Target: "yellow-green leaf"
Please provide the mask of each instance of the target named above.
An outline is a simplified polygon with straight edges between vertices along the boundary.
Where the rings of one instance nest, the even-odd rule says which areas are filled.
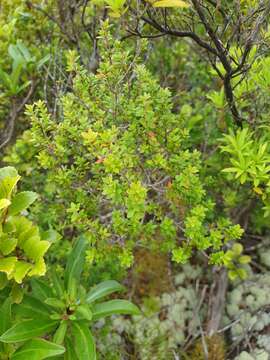
[[[5,235],[0,238],[0,251],[4,256],[8,255],[16,248],[17,244],[17,239],[15,238],[9,238],[8,235],[4,234]]]
[[[28,276],[34,276],[36,275],[41,276],[45,275],[46,271],[46,267],[45,262],[43,258],[40,258],[35,264],[28,274]]]
[[[11,203],[10,200],[6,199],[0,199],[0,210],[7,208]]]
[[[251,257],[247,255],[242,255],[244,256],[240,256],[238,261],[239,261],[240,264],[247,264],[251,261]]]
[[[47,241],[40,241],[40,240],[39,236],[33,236],[33,237],[29,239],[24,243],[23,248],[23,249],[28,257],[35,261],[42,257],[46,252],[47,251],[51,244]]]
[[[189,4],[181,0],[161,0],[153,3],[153,7],[173,7],[184,8],[188,8],[189,6]]]
[[[11,206],[10,206],[9,210],[9,214],[11,215],[15,215],[19,213],[27,208],[36,200],[38,196],[35,192],[29,191],[25,191],[17,194],[16,194],[12,200]]]
[[[3,272],[7,274],[8,276],[8,278],[13,271],[18,258],[15,257],[6,257],[8,258],[4,258],[0,259],[0,272]]]
[[[4,178],[0,180],[0,199],[4,199],[2,198],[9,199],[10,197],[12,192],[20,178],[20,176],[15,176],[17,177],[10,177]]]
[[[24,278],[33,266],[33,265],[24,261],[17,261],[16,266],[15,264],[14,274],[13,276],[16,282],[20,284]]]

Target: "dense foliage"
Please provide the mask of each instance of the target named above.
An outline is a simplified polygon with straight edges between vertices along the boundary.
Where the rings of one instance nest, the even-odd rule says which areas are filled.
[[[0,359],[97,359],[121,360],[174,359],[268,359],[270,352],[268,301],[269,281],[270,160],[269,133],[269,38],[270,4],[265,0],[239,1],[165,0],[153,1],[97,0],[93,1],[53,0],[44,1],[2,0],[0,10],[0,191]],[[124,289],[120,282],[125,283],[127,290],[121,299],[115,299],[113,293]],[[130,316],[110,317],[114,314],[126,314]],[[131,303],[131,298],[141,309]]]

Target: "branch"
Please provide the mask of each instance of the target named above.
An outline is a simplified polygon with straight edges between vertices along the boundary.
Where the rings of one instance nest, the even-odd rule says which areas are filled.
[[[13,98],[10,112],[8,122],[7,120],[7,125],[4,131],[4,133],[1,139],[0,140],[0,149],[4,148],[7,144],[8,145],[12,138],[14,132],[15,124],[17,118],[20,113],[23,109],[24,107],[31,97],[34,91],[36,84],[37,83],[33,80],[32,79],[31,84],[31,85],[27,94],[20,104],[18,105],[15,98]]]

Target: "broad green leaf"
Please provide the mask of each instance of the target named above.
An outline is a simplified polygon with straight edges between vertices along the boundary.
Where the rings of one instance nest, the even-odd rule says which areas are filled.
[[[56,295],[60,298],[62,297],[64,291],[63,282],[61,278],[59,276],[55,270],[52,270],[50,273],[53,285],[53,289]]]
[[[96,360],[96,349],[94,339],[88,327],[85,322],[73,322],[72,325],[72,333],[74,337],[74,344],[75,350],[77,355],[80,360]]]
[[[65,348],[63,346],[41,339],[32,339],[23,345],[23,346],[16,350],[16,352],[12,355],[11,360],[41,360],[49,358],[55,356],[63,354],[65,352]]]
[[[9,343],[26,341],[35,337],[42,336],[47,333],[51,332],[57,325],[59,321],[55,321],[46,319],[35,319],[33,320],[28,320],[20,322],[16,324],[5,332],[0,338],[1,342]]]
[[[64,309],[66,307],[64,302],[62,300],[55,298],[47,298],[45,301],[46,304],[52,307],[59,309]]]
[[[64,341],[65,336],[67,331],[68,323],[68,321],[64,320],[62,320],[54,335],[53,340],[54,342],[58,344],[62,344]]]
[[[7,208],[11,203],[9,199],[0,199],[0,210]]]
[[[85,252],[87,244],[86,240],[84,237],[80,237],[76,242],[74,247],[69,255],[65,271],[65,284],[67,289],[71,285],[72,279],[79,281],[84,264],[85,256]]]
[[[0,308],[0,335],[4,333],[11,325],[11,299],[10,297],[6,299]]]
[[[112,300],[93,305],[92,309],[93,315],[93,320],[95,320],[108,316],[110,316],[114,314],[122,314],[139,315],[140,311],[137,306],[126,300]]]
[[[43,302],[39,300],[32,296],[25,294],[23,300],[19,305],[15,305],[14,308],[14,312],[22,318],[26,318],[30,319],[37,318],[49,318],[50,314],[50,308]]]
[[[31,282],[32,292],[33,296],[34,296],[40,300],[43,301],[46,299],[54,296],[53,291],[49,285],[43,281],[39,279],[32,279]]]
[[[126,288],[116,281],[112,280],[108,280],[108,281],[101,282],[101,283],[93,287],[88,293],[86,297],[86,302],[91,303],[115,292],[117,292],[125,290],[125,289]]]
[[[16,263],[17,262],[17,258],[15,257],[9,257],[5,258],[1,258],[0,261],[0,272],[3,272],[7,274],[8,278],[10,278],[9,277],[13,271]]]
[[[33,265],[24,261],[20,260],[21,261],[17,261],[17,263],[16,263],[13,276],[16,282],[20,284],[22,283],[22,281],[29,271],[32,269]]]
[[[12,215],[16,215],[27,208],[37,199],[38,195],[34,192],[28,191],[24,191],[26,192],[21,192],[15,195],[13,199],[12,200],[11,206],[9,208],[9,214]]]
[[[168,7],[173,7],[184,8],[188,8],[189,6],[189,4],[181,0],[161,0],[153,3],[153,7],[163,7],[161,8]]]
[[[70,337],[66,336],[65,339],[65,344],[66,351],[64,355],[64,359],[67,360],[79,360],[81,359],[77,357],[74,347],[73,343]]]
[[[78,315],[83,319],[89,321],[91,321],[93,316],[92,312],[87,304],[83,304],[78,306],[75,313],[76,317],[78,317]]]

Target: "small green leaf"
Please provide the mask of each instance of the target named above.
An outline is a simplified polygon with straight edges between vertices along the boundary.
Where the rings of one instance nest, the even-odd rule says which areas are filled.
[[[16,352],[12,355],[11,360],[41,360],[49,358],[55,356],[63,354],[65,352],[65,348],[64,347],[54,343],[41,339],[32,339],[23,345],[23,346],[16,350]]]
[[[15,195],[13,199],[12,200],[11,206],[9,208],[9,214],[12,215],[16,215],[22,211],[26,209],[37,199],[38,195],[34,192],[28,191],[24,191],[26,192],[21,192]]]
[[[116,314],[122,314],[139,315],[140,311],[137,306],[126,300],[111,300],[106,302],[95,304],[92,308],[93,316],[93,320],[96,320],[104,317],[109,316]]]
[[[86,297],[86,302],[91,303],[115,292],[117,292],[125,290],[125,289],[126,288],[116,281],[112,280],[108,280],[108,281],[101,282],[101,283],[93,287],[88,293]]]
[[[96,349],[94,340],[92,335],[87,325],[83,322],[73,322],[72,328],[72,332],[74,337],[74,342],[75,350],[77,355],[80,360],[96,360]]]
[[[240,256],[238,260],[239,263],[242,264],[247,264],[251,262],[251,257],[247,255],[242,255],[244,256]]]
[[[42,336],[47,333],[51,332],[57,325],[58,321],[49,320],[45,319],[36,319],[30,320],[20,322],[16,324],[5,332],[0,338],[1,342],[9,343],[25,341],[33,338],[34,337]]]

